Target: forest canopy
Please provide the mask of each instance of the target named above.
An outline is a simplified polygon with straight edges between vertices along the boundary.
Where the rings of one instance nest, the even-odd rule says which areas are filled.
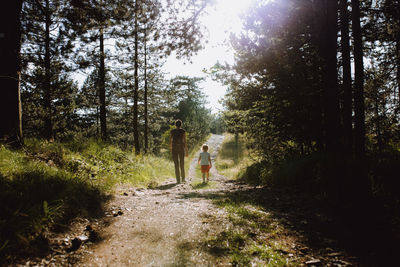
[[[196,83],[197,77],[180,77],[170,79],[162,68],[166,58],[173,52],[179,58],[188,58],[202,48],[204,30],[199,20],[209,2],[205,0],[193,1],[173,1],[143,0],[139,1],[113,0],[93,1],[87,0],[51,0],[35,1],[17,1],[20,9],[14,11],[20,22],[16,30],[20,37],[20,52],[18,56],[18,72],[21,76],[20,89],[22,108],[22,127],[24,136],[63,140],[73,137],[94,137],[113,142],[127,148],[134,145],[136,152],[159,152],[161,147],[161,136],[177,118],[188,119],[192,116],[190,112],[199,111],[203,117],[192,121],[187,126],[188,132],[197,137],[210,129],[208,125],[204,125],[198,120],[211,121],[211,113],[204,105],[202,90]],[[176,79],[186,79],[188,88],[184,88],[184,82],[177,86]],[[189,101],[192,109],[182,110]],[[85,77],[84,83],[77,82]],[[21,131],[19,139],[23,140]],[[206,130],[198,130],[204,126]]]
[[[399,195],[396,167],[399,159],[400,48],[399,1],[310,1],[289,1],[255,1],[244,17],[243,33],[232,35],[231,41],[236,54],[234,66],[216,64],[210,72],[215,78],[227,85],[229,89],[224,101],[227,110],[224,114],[227,127],[233,133],[244,133],[250,137],[249,144],[259,157],[258,179],[273,183],[295,182],[304,187],[311,181],[319,192],[329,192],[337,196],[357,197],[366,192],[379,192],[394,196]]]
[[[169,78],[164,68],[165,61],[172,55],[188,60],[202,49],[207,40],[204,27],[200,20],[214,0],[12,0],[0,10],[0,150],[2,157],[0,179],[3,203],[13,203],[6,212],[0,210],[0,252],[40,236],[41,228],[33,224],[22,231],[21,240],[14,238],[19,232],[19,226],[8,228],[23,217],[36,220],[21,209],[47,217],[39,225],[54,223],[48,211],[53,209],[60,219],[63,214],[57,210],[65,209],[69,194],[85,192],[76,199],[71,198],[68,207],[78,206],[76,200],[96,198],[99,210],[104,197],[99,185],[114,184],[131,179],[141,180],[145,174],[151,179],[153,164],[167,165],[169,134],[176,119],[182,119],[190,149],[196,149],[210,132],[229,132],[234,135],[232,148],[238,150],[238,140],[245,140],[247,166],[242,165],[237,178],[249,183],[273,187],[288,186],[307,195],[307,201],[341,211],[345,218],[364,231],[372,232],[364,222],[374,215],[389,225],[388,229],[399,228],[400,192],[399,168],[400,164],[400,0],[255,0],[243,14],[243,27],[241,33],[231,33],[230,43],[235,55],[234,64],[217,63],[205,72],[228,88],[223,101],[226,110],[217,115],[205,107],[206,98],[201,87],[202,78],[183,75]],[[53,202],[29,194],[31,187],[26,181],[32,182],[37,194],[44,190],[55,189]],[[37,200],[31,207],[29,196]],[[155,158],[147,162],[147,156]],[[238,164],[238,156],[232,162]]]

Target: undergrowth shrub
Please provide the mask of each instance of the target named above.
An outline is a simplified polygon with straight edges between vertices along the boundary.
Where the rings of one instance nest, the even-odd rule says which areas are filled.
[[[245,168],[253,163],[253,159],[250,159],[249,155],[249,151],[246,146],[245,136],[241,135],[236,137],[231,134],[225,134],[225,139],[221,146],[217,157],[215,166],[220,173],[232,179],[236,179]]]
[[[0,258],[5,259],[12,251],[29,252],[38,239],[43,238],[43,233],[51,229],[64,229],[76,216],[90,218],[102,216],[102,208],[104,203],[108,198],[108,193],[114,190],[118,184],[127,183],[136,186],[146,186],[150,184],[154,184],[174,176],[174,169],[171,161],[161,157],[136,155],[130,151],[124,151],[115,146],[95,140],[77,140],[65,143],[44,141],[35,139],[27,139],[22,149],[12,150],[0,145]]]
[[[0,202],[2,206],[0,213],[0,246],[2,250],[0,254],[5,254],[9,251],[26,248],[45,231],[56,223],[66,222],[79,215],[92,216],[99,216],[105,196],[99,189],[83,180],[64,170],[53,167],[48,165],[42,161],[34,160],[20,151],[12,151],[0,146]]]

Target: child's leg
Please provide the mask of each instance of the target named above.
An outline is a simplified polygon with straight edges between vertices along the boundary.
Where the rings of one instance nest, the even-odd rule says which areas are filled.
[[[202,175],[203,183],[205,183],[205,173],[203,171]]]
[[[209,172],[208,170],[206,174],[207,179],[207,183],[209,180]]]

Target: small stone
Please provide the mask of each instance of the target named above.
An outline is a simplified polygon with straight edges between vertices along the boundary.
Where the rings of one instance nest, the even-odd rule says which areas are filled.
[[[338,260],[336,261],[335,262],[335,263],[340,265],[341,266],[349,266],[353,265],[349,262],[342,260]]]
[[[63,245],[68,246],[70,245],[70,241],[69,238],[65,238],[63,241]]]
[[[123,194],[124,196],[128,196],[128,193],[124,192]]]
[[[123,215],[123,213],[120,209],[117,213],[118,217],[119,216]]]
[[[327,256],[332,257],[342,256],[342,253],[338,252],[333,252],[328,254],[327,255]]]
[[[315,265],[320,265],[322,264],[321,260],[317,259],[313,259],[308,261],[307,260],[306,265],[312,265],[310,266]]]
[[[159,204],[158,200],[157,202],[156,200],[155,204]]]
[[[89,240],[88,236],[84,235],[83,235],[76,237],[80,240],[81,240],[82,243],[84,243],[88,241]]]

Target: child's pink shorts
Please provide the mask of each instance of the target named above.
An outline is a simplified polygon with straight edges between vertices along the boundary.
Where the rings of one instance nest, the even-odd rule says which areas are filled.
[[[210,168],[210,166],[208,165],[201,165],[201,171],[202,173],[206,173],[209,172]]]

